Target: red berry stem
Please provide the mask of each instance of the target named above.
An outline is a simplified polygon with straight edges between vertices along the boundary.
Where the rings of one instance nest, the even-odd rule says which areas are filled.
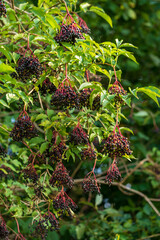
[[[32,154],[36,157],[36,153],[34,153],[30,147],[29,147],[25,141],[22,141],[23,144],[29,149]]]
[[[89,73],[88,75],[89,71],[87,69],[86,71],[86,76],[88,83],[89,81]]]

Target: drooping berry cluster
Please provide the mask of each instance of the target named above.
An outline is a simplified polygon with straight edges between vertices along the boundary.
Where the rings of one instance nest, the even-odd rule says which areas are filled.
[[[85,90],[81,90],[79,93],[78,100],[79,98],[79,108],[82,109],[80,108],[85,107],[90,108],[91,104],[90,106],[90,97],[93,90],[91,89],[83,89]],[[101,106],[100,101],[100,97],[98,96],[96,96],[93,101],[92,106],[92,110],[98,110],[100,107]]]
[[[62,160],[64,153],[66,149],[67,148],[65,143],[64,142],[60,142],[57,146],[57,143],[54,143],[52,146],[50,145],[46,152],[46,156],[49,157],[50,161],[58,161]]]
[[[29,139],[36,136],[37,132],[35,128],[35,127],[30,119],[30,118],[27,113],[26,111],[22,111],[14,125],[14,126],[10,134],[10,135],[14,141],[23,141],[23,138],[25,138]]]
[[[83,33],[90,34],[91,32],[87,25],[85,21],[76,14],[78,17],[78,23],[81,28],[81,32]]]
[[[62,190],[61,191],[53,201],[53,206],[60,216],[61,218],[63,214],[64,215],[67,214],[72,217],[72,213],[71,210],[74,211],[77,209],[77,206],[69,196]]]
[[[28,159],[28,162],[29,164],[32,163],[36,165],[46,164],[44,163],[46,163],[46,159],[44,155],[42,154],[43,155],[39,154],[38,154],[35,156],[32,154],[31,153]]]
[[[90,161],[95,160],[96,156],[96,151],[95,153],[94,148],[93,150],[91,146],[89,146],[89,147],[82,150],[81,155],[81,160],[86,161],[84,160],[89,160]]]
[[[35,184],[35,182],[36,184],[39,178],[38,174],[37,174],[36,170],[32,164],[30,164],[24,169],[23,169],[22,173],[23,171],[23,175],[25,179],[25,180],[29,181],[29,180]]]
[[[75,44],[77,38],[78,39],[82,39],[84,38],[80,30],[75,22],[71,22],[70,24],[64,24],[64,22],[61,26],[60,33],[59,31],[58,35],[54,38],[57,43],[66,42],[68,42],[72,44]]]
[[[62,84],[56,91],[52,97],[51,101],[51,105],[53,105],[57,108],[55,109],[63,109],[72,108],[76,106],[77,106],[77,95],[73,88],[69,86],[65,86]]]
[[[70,141],[74,143],[76,145],[83,144],[87,144],[88,142],[88,136],[87,134],[83,129],[79,122],[78,122],[77,126],[74,128],[70,134]]]
[[[118,81],[115,81],[111,87],[110,87],[108,91],[110,93],[108,94],[114,95],[115,93],[115,96],[114,101],[116,105],[121,104],[123,103],[123,99],[120,97],[125,95],[127,94],[123,87],[121,85]]]
[[[42,86],[39,86],[39,89],[42,95],[46,95],[48,93],[53,94],[56,90],[57,89],[55,85],[51,82],[49,78],[47,78],[43,81]]]
[[[109,136],[105,142],[103,150],[103,152],[108,153],[108,156],[112,158],[119,157],[121,157],[126,154],[131,156],[132,152],[130,149],[130,145],[128,139],[121,134],[119,133],[112,132]]]
[[[110,187],[112,183],[115,179],[116,180],[121,179],[121,175],[118,168],[116,164],[116,160],[114,159],[113,163],[111,164],[107,172],[107,174],[105,180],[108,184]]]
[[[5,240],[9,240],[8,236],[9,234],[9,232],[6,227],[6,224],[2,217],[1,216],[2,222],[0,224],[0,239]]]
[[[33,228],[34,230],[33,235],[36,237],[41,237],[42,240],[46,240],[49,231],[54,231],[59,229],[59,223],[54,214],[49,211],[47,213],[42,216],[39,220],[35,220],[34,223]]]
[[[100,186],[95,179],[91,179],[90,176],[86,178],[85,177],[82,183],[82,188],[85,193],[92,192],[96,192],[100,193]]]
[[[2,0],[0,0],[0,18],[2,16],[6,17],[6,9],[5,5]]]
[[[58,162],[56,167],[55,171],[54,171],[50,180],[50,184],[53,186],[54,185],[58,187],[63,186],[61,185],[68,187],[68,188],[72,188],[73,186],[73,180],[69,175],[68,171],[67,170],[64,166],[62,162]]]
[[[6,152],[3,146],[0,144],[0,156],[6,157],[4,156],[6,156]]]
[[[41,74],[42,74],[42,70],[43,70],[41,65],[37,57],[30,55],[32,56],[27,57],[23,57],[18,60],[18,67],[17,65],[16,70],[18,74],[18,77],[14,72],[11,77],[18,78],[25,81],[25,80],[30,79],[32,78],[30,77],[36,77],[38,79]]]

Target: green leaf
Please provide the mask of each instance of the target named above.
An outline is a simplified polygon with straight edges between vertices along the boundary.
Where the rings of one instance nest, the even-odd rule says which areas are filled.
[[[84,224],[80,224],[76,226],[76,230],[77,238],[79,240],[83,238],[85,231],[86,226]]]
[[[95,13],[103,18],[108,22],[111,27],[113,27],[111,18],[110,17],[110,16],[105,13],[104,10],[98,7],[92,6],[89,10]]]
[[[101,204],[103,200],[103,195],[101,194],[97,194],[95,200],[95,206],[97,206]]]
[[[133,131],[131,129],[124,127],[120,127],[121,132],[122,131],[125,130],[123,131],[128,131],[132,133],[134,135]]]
[[[48,148],[49,142],[46,142],[42,144],[40,148],[40,152],[41,154]]]
[[[121,56],[119,55],[124,55],[125,56],[133,61],[138,64],[137,60],[136,59],[133,54],[125,50],[119,50],[118,55]]]
[[[85,12],[89,9],[86,8],[90,7],[91,4],[90,4],[86,2],[85,2],[81,4],[80,5],[80,9]]]
[[[15,72],[17,71],[10,66],[3,63],[0,63],[0,73],[6,73]]]
[[[140,88],[136,91],[138,92],[142,92],[146,94],[156,102],[159,107],[159,103],[157,97],[160,97],[160,89],[157,88],[153,86],[149,86],[147,87]]]
[[[53,29],[58,29],[56,28],[60,29],[60,27],[56,21],[53,17],[54,16],[50,15],[47,13],[46,17],[45,17],[47,22],[48,22]]]
[[[11,55],[9,51],[8,52],[4,46],[0,46],[0,52],[2,52],[6,57],[9,61],[10,63],[12,59],[11,60]]]
[[[29,142],[31,143],[29,144],[37,144],[41,143],[45,141],[43,138],[37,137],[32,138]]]
[[[16,96],[18,95],[11,93],[7,93],[6,96],[7,101],[9,104],[13,102],[18,100],[20,98]]]
[[[6,102],[4,100],[0,99],[0,104],[1,104],[6,107],[9,108],[10,108]]]
[[[42,113],[38,115],[37,116],[35,120],[36,121],[40,119],[44,119],[47,118],[47,115]]]
[[[102,68],[95,64],[93,64],[92,67],[93,68],[97,71],[105,75],[110,79],[111,79],[111,77],[109,73],[106,69],[102,69]]]
[[[129,47],[138,48],[132,44],[128,43],[124,43],[122,44],[121,44],[120,48],[125,47]]]

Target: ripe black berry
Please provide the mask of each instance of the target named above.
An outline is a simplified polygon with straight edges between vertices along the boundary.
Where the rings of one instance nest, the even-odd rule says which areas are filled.
[[[32,164],[30,164],[24,169],[23,169],[22,173],[23,171],[23,175],[25,179],[25,180],[29,181],[29,180],[34,183],[38,183],[37,182],[39,178],[38,174],[37,174],[36,170]]]
[[[16,122],[15,123],[13,128],[10,134],[10,135],[13,139],[15,141],[23,141],[23,138],[25,138],[29,139],[33,137],[37,134],[37,132],[35,128],[35,127],[31,121],[30,118],[26,112],[27,111],[23,111],[19,116]]]
[[[79,98],[79,104],[78,106],[80,110],[83,107],[91,108],[90,101],[90,96],[93,90],[91,89],[83,89],[85,90],[81,90],[79,93],[78,100]],[[92,106],[92,110],[98,110],[100,107],[101,106],[100,101],[100,97],[98,96],[96,96],[93,101]]]
[[[87,25],[85,21],[76,14],[78,17],[78,23],[81,28],[81,32],[83,33],[90,34],[91,31],[90,30]]]
[[[109,89],[109,91],[108,89],[109,94],[113,95],[116,94],[114,98],[114,101],[116,105],[123,104],[124,101],[123,100],[120,95],[124,96],[124,95],[128,94],[126,92],[118,81],[115,81],[111,87]]]
[[[59,229],[59,223],[56,218],[54,214],[49,211],[47,213],[42,216],[41,216],[39,220],[35,220],[33,226],[34,231],[33,234],[36,237],[40,237],[42,240],[46,240],[49,231],[55,231]]]
[[[38,154],[35,156],[32,154],[31,153],[28,159],[28,162],[29,164],[33,162],[33,164],[38,165],[45,164],[46,163],[46,159],[44,155],[42,154],[43,155],[39,154]]]
[[[50,184],[53,186],[54,185],[58,187],[63,186],[61,185],[71,188],[73,187],[73,180],[69,175],[68,171],[67,170],[64,166],[62,162],[58,162],[56,167],[55,171],[54,171],[50,180]]]
[[[88,137],[88,136],[84,130],[83,129],[81,125],[80,124],[79,122],[75,128],[74,128],[70,134],[70,141],[74,143],[76,145],[83,144],[87,144],[89,140]]]
[[[96,192],[100,193],[100,186],[95,179],[92,179],[89,177],[86,178],[85,177],[82,183],[82,188],[85,193],[92,192]]]
[[[72,22],[72,23],[68,25],[66,24],[62,24],[61,27],[60,31],[56,37],[54,38],[57,43],[66,42],[68,42],[72,44],[75,44],[77,38],[78,39],[82,39],[84,38],[80,30],[75,22]]]
[[[2,16],[6,17],[6,9],[5,5],[2,0],[0,0],[0,18]]]
[[[116,180],[121,179],[121,175],[118,168],[116,164],[116,163],[115,159],[112,164],[110,166],[107,172],[107,174],[105,180],[108,184],[110,187],[112,183],[116,178]]]
[[[38,79],[41,74],[42,74],[42,70],[43,70],[39,61],[36,57],[32,56],[26,57],[24,56],[18,60],[18,67],[17,65],[16,70],[18,74],[18,76],[14,73],[11,74],[12,77],[17,78],[18,78],[25,81],[25,80],[30,79],[34,77]]]
[[[65,86],[61,85],[56,91],[52,97],[51,101],[51,105],[53,105],[57,108],[55,109],[63,109],[72,108],[76,106],[77,106],[78,102],[77,94],[76,93],[73,88],[69,86]]]
[[[9,238],[8,239],[9,232],[6,227],[6,224],[4,220],[2,218],[2,222],[0,224],[0,239],[4,240],[8,240]]]
[[[3,146],[0,144],[0,156],[6,157],[4,156],[6,156],[6,152]]]
[[[39,86],[39,89],[42,95],[46,95],[48,93],[53,94],[56,90],[57,89],[55,85],[51,82],[49,78],[47,78],[43,81],[42,86]]]
[[[96,153],[91,147],[90,145],[89,147],[82,150],[81,155],[81,160],[84,160],[82,161],[87,160],[88,161],[89,160],[90,161],[95,160],[96,156]]]
[[[129,155],[133,154],[132,153],[132,151],[130,149],[130,145],[128,139],[123,136],[122,134],[118,133],[116,133],[112,132],[107,139],[104,144],[103,152],[108,153],[108,156],[112,158],[119,157],[121,157],[126,154]]]
[[[60,216],[65,215],[63,214],[67,214],[72,217],[73,214],[72,214],[71,210],[74,211],[77,209],[77,206],[69,196],[62,190],[61,191],[53,201],[53,206]]]

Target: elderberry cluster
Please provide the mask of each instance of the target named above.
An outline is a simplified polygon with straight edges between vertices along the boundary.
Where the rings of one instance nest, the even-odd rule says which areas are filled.
[[[86,161],[84,160],[89,160],[90,161],[95,160],[96,156],[96,152],[90,147],[86,148],[88,149],[83,149],[81,153],[81,160]]]
[[[74,211],[77,209],[77,206],[69,196],[63,191],[61,191],[58,195],[53,201],[53,206],[60,216],[61,217],[63,216],[61,215],[67,214],[71,217],[72,217],[72,213],[71,210]]]
[[[2,0],[0,0],[0,18],[2,16],[6,17],[6,9],[5,5]]]
[[[36,170],[32,164],[28,165],[25,169],[24,168],[22,172],[23,172],[24,179],[28,181],[29,180],[34,183],[38,183],[37,182],[39,178],[38,174],[37,174]]]
[[[126,138],[122,135],[118,133],[111,133],[105,142],[103,150],[103,152],[108,153],[108,156],[112,158],[117,157],[121,157],[126,154],[129,155],[133,154],[132,153],[132,151],[130,149],[130,145],[128,139]]]
[[[16,121],[12,130],[10,134],[10,135],[14,141],[23,141],[23,138],[25,138],[29,139],[36,136],[37,135],[37,131],[36,131],[35,127],[29,117],[30,116],[24,115],[23,116],[19,116],[17,121]]]
[[[4,156],[6,156],[6,152],[3,146],[0,144],[0,156],[6,157]]]
[[[54,105],[57,109],[61,109],[72,108],[76,106],[77,106],[78,102],[77,101],[77,96],[76,92],[72,88],[68,86],[66,86],[58,88],[52,97],[51,101],[51,105]]]
[[[70,134],[70,141],[74,143],[76,145],[83,144],[87,144],[88,142],[88,135],[86,133],[79,124],[72,130],[72,132]]]
[[[125,95],[127,94],[125,90],[124,90],[122,86],[120,86],[116,83],[114,83],[109,89],[109,91],[108,89],[109,94],[114,95],[115,93],[115,96],[114,101],[116,105],[118,104],[122,104],[123,102],[123,100],[120,95],[124,96]]]
[[[121,178],[121,175],[115,161],[111,164],[111,165],[107,172],[107,174],[105,180],[108,184],[110,187],[112,183],[115,179],[117,180]]]
[[[83,19],[78,16],[78,21],[79,19],[78,23],[81,28],[81,33],[83,33],[90,34],[91,32],[86,23]]]
[[[86,178],[85,178],[82,183],[82,188],[85,193],[92,192],[96,192],[100,193],[100,185],[98,185],[98,184],[95,180],[90,178],[90,177]]]
[[[51,146],[50,144],[49,147],[46,151],[46,156],[49,157],[50,161],[54,160],[55,161],[59,161],[61,160],[64,153],[66,149],[67,148],[65,143],[64,142],[60,142],[58,145],[55,143]]]
[[[76,40],[76,38],[79,39],[83,39],[83,35],[82,35],[80,30],[75,23],[76,22],[72,22],[72,23],[68,25],[64,24],[61,25],[60,33],[54,38],[57,43],[66,42],[68,42],[72,44],[75,44]]]
[[[35,156],[32,154],[31,153],[28,159],[28,162],[29,164],[33,162],[35,165],[41,165],[46,163],[46,159],[44,155],[42,154],[43,155],[39,154],[38,154]],[[34,159],[34,163],[33,161]]]
[[[28,56],[30,57],[23,57],[18,60],[18,67],[17,65],[16,70],[18,74],[18,76],[17,77],[16,73],[12,73],[12,77],[17,78],[18,78],[25,81],[26,80],[31,78],[32,77],[36,77],[38,79],[41,74],[42,74],[42,70],[43,70],[41,65],[39,61],[36,57]]]
[[[79,93],[78,99],[79,101],[79,108],[82,109],[80,108],[84,107],[90,108],[90,96],[93,90],[91,89],[83,89],[85,90],[81,90]],[[101,106],[100,101],[100,97],[98,96],[96,96],[93,101],[92,106],[92,110],[98,110],[100,107]]]
[[[62,162],[58,162],[56,167],[55,171],[54,171],[50,180],[51,181],[49,181],[52,186],[54,185],[58,187],[63,186],[61,185],[69,187],[71,189],[73,186],[73,180],[69,175],[68,171],[67,170],[64,166]]]
[[[6,224],[3,219],[0,225],[0,239],[4,240],[8,240],[9,231],[8,231],[6,227]]]
[[[53,94],[56,90],[57,89],[55,85],[51,82],[49,78],[47,78],[43,81],[42,86],[39,86],[39,89],[42,95],[44,95],[48,93]]]
[[[35,220],[33,225],[34,231],[33,235],[36,237],[40,237],[42,240],[46,240],[49,231],[54,231],[59,229],[59,223],[54,214],[50,212],[49,212],[45,214],[38,220]]]

